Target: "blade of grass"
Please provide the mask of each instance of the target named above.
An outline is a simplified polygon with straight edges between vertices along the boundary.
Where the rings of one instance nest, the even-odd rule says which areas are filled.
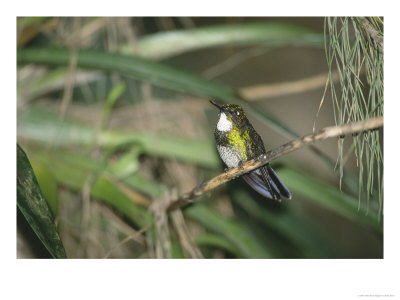
[[[171,239],[171,250],[172,258],[180,259],[185,258],[186,258],[183,251],[181,246],[179,242],[180,241],[174,240],[176,239]]]
[[[106,177],[110,176],[116,183],[120,177],[120,173],[115,173],[113,169],[108,167],[108,163],[102,160],[90,158],[86,155],[72,152],[73,151],[64,151],[60,149],[56,149],[52,153],[48,153],[43,159],[47,157],[49,162],[48,165],[52,167],[51,160],[58,161],[63,164],[73,166],[86,172],[94,174],[96,173],[104,175]],[[146,178],[137,172],[129,176],[125,176],[119,181],[128,185],[132,188],[151,197],[156,198],[162,196],[162,187],[157,183]],[[36,150],[39,154],[44,151]]]
[[[208,229],[222,236],[236,248],[235,253],[240,253],[243,258],[268,258],[272,257],[271,253],[261,244],[248,226],[238,220],[228,219],[217,214],[216,212],[202,204],[197,204],[185,210],[184,214],[188,217],[195,219]]]
[[[53,216],[47,203],[43,197],[39,186],[27,156],[21,147],[17,144],[17,205],[31,227],[53,258],[66,258],[65,250],[54,222]]]
[[[83,50],[79,52],[77,63],[79,67],[84,68],[100,69],[106,71],[117,71],[140,80],[146,81],[158,86],[178,91],[192,94],[208,98],[215,98],[226,103],[233,103],[241,105],[247,111],[251,112],[263,122],[270,126],[279,132],[290,138],[294,138],[298,136],[258,105],[253,103],[249,104],[238,96],[237,92],[233,88],[205,78],[201,76],[172,67],[165,64],[155,62],[137,57],[120,55],[108,53]],[[34,63],[64,66],[68,64],[70,54],[67,49],[39,48],[22,49],[17,51],[17,63]]]
[[[186,52],[211,47],[227,45],[240,46],[258,44],[264,44],[269,47],[278,47],[292,45],[298,46],[319,47],[323,48],[323,35],[313,30],[295,25],[282,23],[271,22],[267,23],[228,24],[212,26],[206,26],[197,28],[164,32],[148,35],[137,40],[137,47],[139,55],[143,57],[155,59],[164,59],[168,57]],[[126,45],[121,48],[120,52],[124,54],[132,54],[132,49],[131,45]]]
[[[147,209],[137,204],[128,196],[126,192],[119,187],[105,174],[101,171],[104,167],[101,162],[91,159],[86,156],[82,156],[68,152],[54,151],[50,153],[36,149],[36,151],[32,151],[32,160],[45,165],[55,177],[59,183],[72,189],[78,192],[82,190],[88,178],[93,175],[97,175],[90,189],[90,195],[112,206],[125,215],[140,228],[149,224],[151,220],[150,214]],[[142,178],[141,182],[137,183],[137,187],[143,187],[147,182]],[[152,193],[156,193],[153,188],[148,188]]]
[[[272,229],[280,238],[285,238],[293,244],[296,249],[302,252],[302,257],[321,258],[335,257],[335,254],[329,246],[325,238],[309,220],[299,204],[293,201],[284,206],[280,211],[271,210],[261,205],[243,189],[232,190],[232,198],[235,204],[246,212],[252,220],[255,220],[267,228],[262,230],[269,233]]]
[[[18,84],[17,89],[18,97],[27,101],[34,99],[47,93],[63,90],[65,82],[67,75],[67,68],[62,67],[52,70],[39,70],[35,72],[34,79],[33,75],[29,77],[30,80],[23,79],[23,74],[27,70],[18,70]],[[76,73],[74,80],[74,87],[82,86],[91,82],[97,81],[102,77],[102,73],[97,71],[80,71]]]
[[[122,179],[127,177],[135,173],[139,170],[140,165],[139,160],[139,155],[144,151],[139,147],[132,147],[132,149],[130,149],[123,154],[121,154],[116,162],[111,164],[107,166],[107,169],[118,177]]]
[[[234,245],[225,238],[219,235],[207,233],[202,235],[198,236],[194,239],[196,243],[200,246],[208,246],[216,248],[225,250],[231,253],[237,257],[241,257],[241,254]]]
[[[204,167],[213,168],[219,164],[218,156],[215,150],[215,143],[210,140],[193,140],[177,137],[158,135],[151,132],[135,132],[133,131],[125,132],[105,130],[98,134],[97,139],[98,145],[102,147],[114,147],[119,145],[132,144],[140,145],[141,154],[147,154],[173,158],[188,162],[194,163]],[[74,145],[89,146],[95,137],[95,130],[91,127],[66,118],[62,123],[58,123],[58,118],[56,113],[41,108],[29,107],[18,116],[18,137],[25,138],[57,146],[67,146],[69,147]]]
[[[104,107],[101,122],[101,129],[107,128],[106,127],[106,126],[109,120],[109,117],[114,106],[116,102],[125,91],[126,89],[126,84],[123,82],[119,82],[118,84],[113,87],[108,96],[106,100],[106,103]]]
[[[294,194],[301,195],[315,204],[337,213],[338,214],[351,220],[365,225],[379,232],[383,232],[382,223],[378,222],[378,217],[370,214],[366,215],[367,206],[361,206],[358,211],[358,199],[349,195],[330,185],[320,180],[311,177],[291,167],[285,166],[279,170],[279,175],[282,180]]]
[[[52,173],[48,169],[45,165],[32,161],[31,160],[31,165],[37,179],[38,183],[43,195],[47,202],[54,216],[57,217],[58,215],[58,188],[56,180]]]
[[[215,97],[222,98],[228,95],[231,97],[235,95],[235,91],[231,88],[204,78],[196,74],[185,72],[165,64],[152,61],[138,57],[121,55],[96,51],[81,50],[78,55],[77,62],[78,67],[92,69],[96,69],[106,71],[117,71],[121,73],[143,81],[149,82],[155,85],[174,90],[206,97]],[[17,63],[36,63],[41,64],[66,66],[69,61],[70,52],[66,49],[46,48],[28,48],[24,49],[19,49],[17,53]]]

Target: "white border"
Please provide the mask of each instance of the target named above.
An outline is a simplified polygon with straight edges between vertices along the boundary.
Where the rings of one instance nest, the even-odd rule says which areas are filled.
[[[90,2],[80,1],[55,2],[51,1],[18,1],[4,5],[1,21],[1,48],[2,68],[1,77],[3,114],[1,118],[2,138],[2,169],[1,176],[2,188],[1,249],[2,299],[86,299],[111,299],[126,298],[167,299],[172,298],[211,299],[362,299],[358,294],[394,294],[396,299],[400,297],[398,277],[400,251],[398,243],[399,197],[397,190],[398,162],[397,158],[399,134],[398,115],[400,111],[398,86],[399,76],[397,9],[394,5],[373,1],[337,1],[330,3],[323,1],[245,1],[234,5],[232,1],[206,1],[195,3],[184,1],[146,1],[140,4],[135,1]],[[385,260],[199,260],[195,261],[183,260],[66,260],[62,261],[44,260],[15,260],[16,241],[15,232],[15,177],[15,144],[16,140],[15,65],[16,60],[15,49],[16,15],[73,15],[189,15],[226,16],[230,15],[309,16],[340,15],[385,15],[385,168],[384,172],[385,196]]]

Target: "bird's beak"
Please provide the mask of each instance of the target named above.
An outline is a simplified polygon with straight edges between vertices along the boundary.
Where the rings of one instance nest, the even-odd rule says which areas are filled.
[[[223,110],[221,106],[216,103],[212,100],[209,100],[211,104],[212,104],[218,108],[220,109],[221,112]]]

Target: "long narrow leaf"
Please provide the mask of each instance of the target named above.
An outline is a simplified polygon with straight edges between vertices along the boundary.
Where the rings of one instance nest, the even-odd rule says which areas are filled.
[[[38,182],[40,188],[44,197],[48,204],[54,216],[57,217],[58,213],[58,189],[57,182],[54,176],[48,169],[45,165],[31,161],[31,164]]]
[[[51,153],[42,153],[45,151],[36,151],[32,156],[32,159],[46,165],[56,178],[59,183],[77,191],[81,191],[86,184],[91,183],[90,192],[91,196],[101,200],[106,203],[112,206],[125,215],[140,228],[148,225],[151,220],[150,213],[144,208],[133,201],[126,192],[122,189],[108,176],[100,171],[104,168],[101,163],[86,157],[71,153],[59,151]],[[135,186],[145,188],[146,182],[143,181]],[[155,193],[157,189],[148,189]]]
[[[291,138],[298,136],[258,105],[256,104],[250,104],[242,100],[234,89],[218,82],[206,79],[204,77],[172,67],[162,63],[155,62],[138,57],[126,56],[103,52],[83,50],[79,52],[77,63],[81,68],[98,69],[108,71],[117,71],[140,80],[146,81],[158,86],[182,92],[186,92],[192,94],[208,98],[215,98],[227,103],[235,103],[243,106],[246,111],[251,112],[263,122],[264,122],[281,133]],[[22,49],[17,51],[17,63],[34,63],[64,66],[68,64],[70,55],[68,49],[40,48]]]
[[[203,246],[209,246],[214,247],[218,249],[223,249],[233,254],[237,257],[241,257],[241,254],[234,245],[225,238],[220,235],[212,234],[208,233],[199,236],[195,238],[195,241],[198,245]]]
[[[138,57],[121,55],[97,51],[80,50],[78,54],[77,61],[78,67],[108,71],[117,71],[140,80],[146,81],[158,86],[170,89],[202,96],[207,97],[215,97],[222,98],[228,95],[235,96],[235,91],[228,87],[202,77],[193,73],[186,72],[162,63],[155,62]],[[68,49],[44,48],[28,48],[18,50],[17,55],[17,63],[35,63],[53,65],[68,65],[70,56]]]
[[[272,229],[279,236],[291,242],[296,250],[301,252],[303,256],[311,258],[321,258],[336,257],[334,253],[321,232],[319,232],[317,227],[307,218],[304,211],[296,200],[290,202],[278,212],[264,207],[257,202],[247,193],[242,190],[233,190],[232,199],[237,206],[242,208],[247,214],[249,218],[256,221],[265,226],[263,230],[268,232]]]
[[[206,167],[213,168],[217,165],[219,161],[215,149],[215,145],[213,141],[209,140],[197,140],[178,137],[159,135],[149,132],[138,132],[132,131],[126,132],[106,130],[98,133],[97,140],[99,146],[106,147],[112,147],[129,143],[139,145],[142,153],[174,158],[193,163]],[[66,118],[62,123],[59,123],[57,115],[53,112],[44,109],[31,107],[25,110],[18,116],[18,136],[50,144],[56,146],[72,146],[74,145],[87,146],[91,144],[95,138],[95,132],[94,128]]]
[[[234,45],[238,46],[259,44],[263,44],[268,47],[275,47],[291,45],[296,45],[316,47],[323,47],[323,34],[319,33],[307,28],[289,24],[272,22],[266,23],[228,24],[212,26],[206,26],[197,28],[164,32],[157,33],[140,38],[137,43],[138,52],[140,56],[155,59],[162,59],[189,51],[211,47],[226,45]],[[121,49],[122,53],[131,54],[131,45],[127,45]]]
[[[367,213],[366,207],[362,207],[358,210],[358,199],[349,195],[330,185],[320,180],[311,177],[293,168],[286,167],[279,169],[279,176],[285,183],[293,193],[295,195],[297,194],[302,196],[316,204],[329,210],[333,211],[342,216],[354,221],[368,226],[380,232],[383,230],[382,223],[379,222],[377,217]]]
[[[185,215],[194,219],[210,230],[221,235],[229,241],[237,249],[233,251],[239,253],[246,258],[268,258],[272,257],[271,253],[260,243],[249,227],[237,220],[230,220],[219,215],[214,211],[204,205],[199,204],[191,207],[185,210]]]
[[[17,145],[17,205],[31,227],[53,258],[66,258],[65,250],[54,222],[53,216],[47,203],[43,197],[39,186],[29,161],[25,153],[19,145]]]

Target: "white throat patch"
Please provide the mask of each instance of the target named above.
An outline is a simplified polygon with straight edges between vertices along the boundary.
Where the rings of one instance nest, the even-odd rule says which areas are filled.
[[[222,112],[220,115],[220,118],[217,124],[217,129],[220,131],[226,132],[231,130],[232,128],[232,122],[228,120],[228,119],[225,113]]]

